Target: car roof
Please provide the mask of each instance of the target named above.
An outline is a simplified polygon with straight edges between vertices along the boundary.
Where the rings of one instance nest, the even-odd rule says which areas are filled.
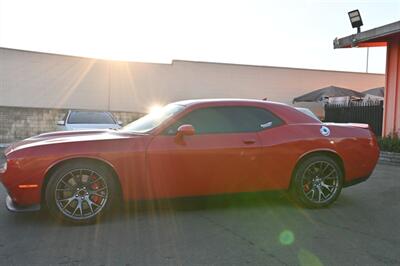
[[[199,99],[183,100],[175,102],[175,104],[177,104],[185,106],[191,106],[191,105],[212,103],[217,104],[217,103],[232,104],[238,103],[243,104],[258,104],[285,105],[287,104],[275,102],[262,100],[252,99],[248,99],[228,98],[209,98],[207,99]]]
[[[68,110],[71,112],[79,112],[94,113],[112,113],[108,111],[94,110],[87,110],[73,109]]]

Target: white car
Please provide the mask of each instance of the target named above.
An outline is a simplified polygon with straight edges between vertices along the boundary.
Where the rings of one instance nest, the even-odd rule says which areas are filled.
[[[86,111],[70,110],[65,116],[63,120],[57,122],[57,130],[62,131],[80,130],[99,129],[118,129],[122,127],[122,122],[116,120],[113,115],[109,112],[99,111]]]

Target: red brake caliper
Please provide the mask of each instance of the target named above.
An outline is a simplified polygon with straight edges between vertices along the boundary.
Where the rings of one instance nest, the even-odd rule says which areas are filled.
[[[100,204],[101,199],[100,197],[96,195],[92,195],[91,199],[93,199],[91,200],[97,204]],[[96,182],[91,185],[91,189],[94,191],[99,189],[100,187],[98,183]],[[93,176],[91,178],[93,181],[97,179],[95,178],[97,177]]]

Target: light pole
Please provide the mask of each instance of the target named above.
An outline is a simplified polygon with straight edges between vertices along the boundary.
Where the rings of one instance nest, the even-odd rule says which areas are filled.
[[[110,65],[110,61],[107,61],[107,70],[108,86],[108,110],[109,112],[111,108],[110,104],[111,106],[111,74]]]
[[[348,12],[348,14],[351,24],[353,28],[357,28],[357,33],[360,33],[361,31],[361,26],[363,26],[361,15],[358,9]],[[366,66],[366,73],[368,73],[369,61],[369,47],[367,47],[367,51]]]
[[[364,25],[363,24],[361,16],[359,10],[357,10],[359,9],[348,12],[349,18],[353,28],[357,28],[357,33],[360,33],[361,31],[360,27]]]

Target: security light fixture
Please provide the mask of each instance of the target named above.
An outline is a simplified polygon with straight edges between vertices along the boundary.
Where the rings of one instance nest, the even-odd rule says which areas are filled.
[[[359,33],[361,32],[360,27],[364,25],[363,24],[361,16],[359,10],[357,10],[359,9],[348,12],[349,17],[353,28],[357,28],[357,33]]]

